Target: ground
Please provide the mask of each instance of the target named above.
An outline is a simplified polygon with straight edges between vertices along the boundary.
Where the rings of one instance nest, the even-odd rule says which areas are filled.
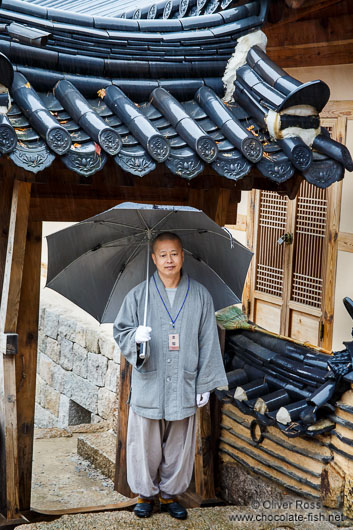
[[[308,511],[300,508],[291,510],[261,509],[253,505],[252,507],[224,506],[190,509],[187,521],[175,521],[167,514],[155,513],[151,518],[142,520],[136,518],[132,512],[127,510],[63,516],[51,522],[34,523],[17,526],[18,530],[111,530],[130,529],[143,530],[147,529],[180,530],[188,529],[197,530],[287,530],[291,529],[314,530],[320,526],[320,530],[334,530],[338,527],[328,522],[329,516],[341,516],[321,509],[311,511],[311,519],[316,516],[316,520],[305,522],[308,517]],[[78,433],[67,432],[65,436],[50,438],[35,438],[32,492],[32,507],[39,509],[63,509],[73,507],[118,503],[126,498],[114,491],[112,481],[93,468],[89,463],[77,455],[77,443]],[[341,526],[353,529],[349,522],[341,522]]]

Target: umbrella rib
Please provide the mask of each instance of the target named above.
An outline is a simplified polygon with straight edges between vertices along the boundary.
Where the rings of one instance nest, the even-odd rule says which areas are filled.
[[[144,229],[140,227],[132,226],[127,224],[114,222],[115,221],[108,221],[102,220],[100,221],[83,221],[79,224],[95,224],[110,225],[117,226],[125,228],[129,228],[143,232],[144,232]]]
[[[175,213],[175,210],[171,210],[173,211],[170,211],[161,219],[154,225],[152,226],[151,230],[155,230],[155,229],[161,222],[165,221],[168,217],[174,213]]]
[[[142,240],[127,259],[125,262],[125,266],[124,269],[120,270],[112,288],[103,312],[101,321],[102,320],[103,322],[105,314],[108,307],[113,294],[115,290],[116,286],[119,281],[122,274],[126,267],[132,260],[137,254],[139,250],[145,241],[148,241],[146,237],[144,240]]]
[[[184,231],[187,232],[187,231],[192,232],[196,232],[200,234],[200,235],[203,233],[208,233],[213,234],[226,239],[226,240],[230,241],[230,237],[223,234],[221,234],[212,230],[196,228],[173,228],[173,231],[178,232]],[[237,242],[236,240],[233,241]]]
[[[145,219],[142,215],[140,211],[141,210],[136,210],[137,213],[139,218],[140,218],[145,226],[145,227],[147,231],[151,229],[150,228],[147,223]]]

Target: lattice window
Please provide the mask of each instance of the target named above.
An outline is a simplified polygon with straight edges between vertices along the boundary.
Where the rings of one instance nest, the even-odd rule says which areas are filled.
[[[281,235],[286,232],[287,198],[279,196],[276,192],[266,191],[262,191],[260,195],[259,221],[258,232],[257,254],[256,275],[255,289],[259,291],[281,297],[283,292],[283,263],[284,245],[279,245],[277,242]]]
[[[298,302],[315,307],[320,308],[322,299],[323,269],[323,257],[327,212],[327,191],[322,189],[317,188],[305,181],[301,185],[297,200],[296,232],[295,241],[295,256],[293,265],[292,300]]]

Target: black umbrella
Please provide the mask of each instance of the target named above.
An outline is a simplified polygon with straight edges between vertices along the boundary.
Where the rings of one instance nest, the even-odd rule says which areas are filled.
[[[123,203],[109,210],[48,236],[48,271],[47,286],[58,292],[92,315],[101,323],[113,322],[125,296],[132,288],[149,277],[149,268],[152,263],[150,256],[150,240],[160,233],[167,231],[174,232],[182,239],[185,256],[183,271],[207,287],[213,298],[216,310],[240,301],[244,282],[252,255],[250,251],[234,239],[228,231],[220,227],[201,211],[190,207],[159,206],[131,203]]]

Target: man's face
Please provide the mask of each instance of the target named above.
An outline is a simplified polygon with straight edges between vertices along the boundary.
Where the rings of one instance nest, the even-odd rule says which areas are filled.
[[[165,240],[163,241],[157,241],[154,246],[152,257],[154,263],[161,278],[161,279],[166,278],[171,279],[180,277],[180,273],[184,260],[184,252],[182,249],[178,240]]]

